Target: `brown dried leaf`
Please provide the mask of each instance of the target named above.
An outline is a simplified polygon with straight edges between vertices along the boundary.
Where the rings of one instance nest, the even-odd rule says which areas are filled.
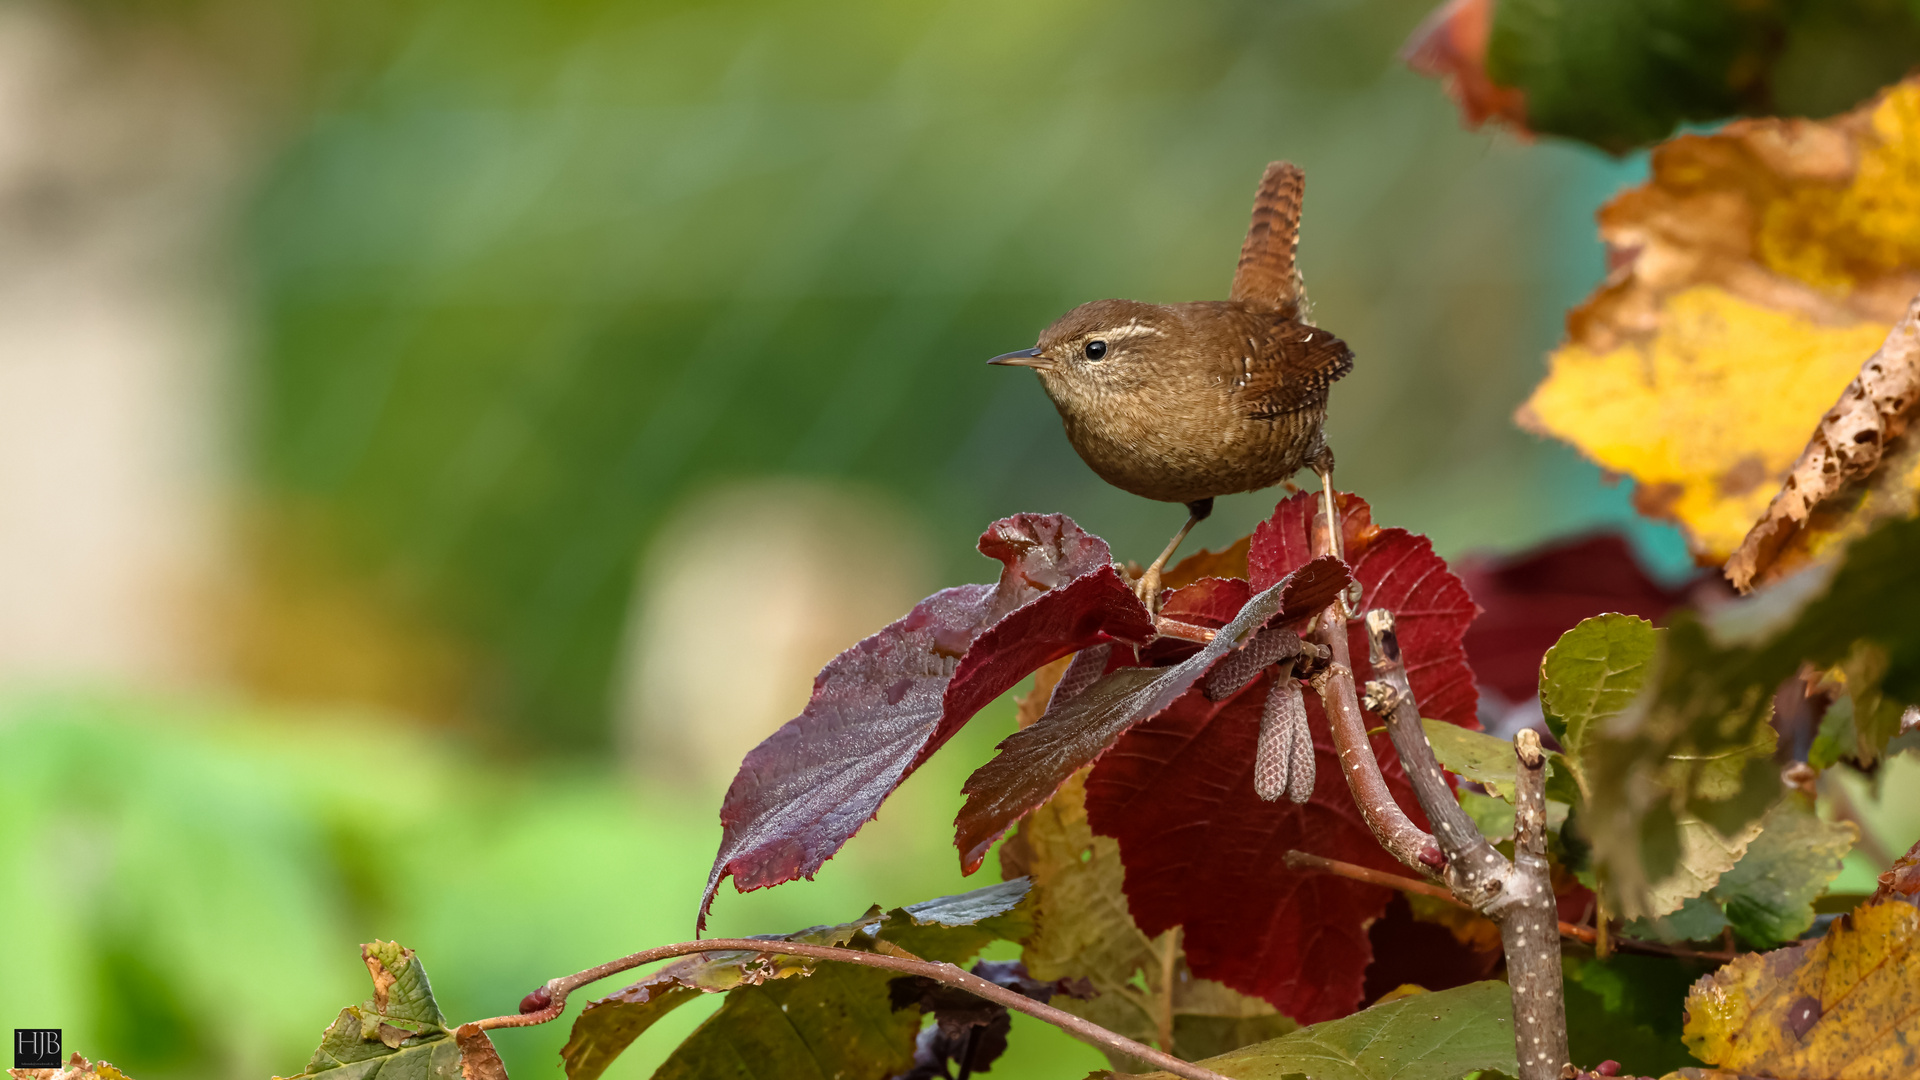
[[[1890,899],[1905,899],[1911,903],[1920,903],[1920,843],[1916,843],[1906,854],[1897,859],[1889,869],[1878,878],[1879,886],[1873,896],[1874,901]]]
[[[486,1032],[473,1024],[468,1023],[455,1028],[455,1040],[460,1053],[461,1080],[509,1080],[505,1067]]]
[[[1904,507],[1887,506],[1868,520],[1875,520],[1889,510],[1913,511],[1913,485],[1906,474],[1914,466],[1910,449],[1902,439],[1920,397],[1920,296],[1916,298],[1882,344],[1843,391],[1837,404],[1822,417],[1803,453],[1789,470],[1784,485],[1726,565],[1727,575],[1741,591],[1779,577],[1804,562],[1810,551],[1802,532],[1821,503],[1834,499],[1844,488],[1873,474],[1891,449],[1907,468],[1890,470],[1898,482],[1892,488],[1906,495]],[[1799,559],[1782,557],[1797,538]],[[1855,513],[1854,529],[1863,529],[1868,522]]]

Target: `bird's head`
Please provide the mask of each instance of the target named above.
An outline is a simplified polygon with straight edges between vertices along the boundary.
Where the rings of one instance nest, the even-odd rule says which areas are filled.
[[[1003,354],[987,362],[996,365],[1033,367],[1050,397],[1059,405],[1072,406],[1134,389],[1150,382],[1153,357],[1165,353],[1177,331],[1177,319],[1166,307],[1127,300],[1111,299],[1090,302],[1072,309],[1043,331],[1035,348]]]

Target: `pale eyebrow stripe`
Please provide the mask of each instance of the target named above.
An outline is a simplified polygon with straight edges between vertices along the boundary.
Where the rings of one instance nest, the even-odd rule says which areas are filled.
[[[1137,320],[1121,326],[1094,332],[1085,336],[1089,339],[1121,340],[1139,336],[1151,336],[1162,337],[1166,336],[1165,331],[1156,327],[1142,325]]]

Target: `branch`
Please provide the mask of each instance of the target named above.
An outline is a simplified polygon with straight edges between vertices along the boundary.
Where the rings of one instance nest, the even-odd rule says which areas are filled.
[[[1544,786],[1546,759],[1536,733],[1524,729],[1516,738],[1515,858],[1511,864],[1499,854],[1461,809],[1436,760],[1424,732],[1397,641],[1393,613],[1377,608],[1366,615],[1375,680],[1368,685],[1368,706],[1386,716],[1389,731],[1424,811],[1438,826],[1437,837],[1447,857],[1446,881],[1458,898],[1499,924],[1513,992],[1516,1046],[1522,1080],[1555,1080],[1568,1056],[1557,912],[1546,855]]]
[[[1386,719],[1388,732],[1419,802],[1429,820],[1435,824],[1439,847],[1446,859],[1445,883],[1472,908],[1494,917],[1484,906],[1497,902],[1511,866],[1484,837],[1468,815],[1462,810],[1427,740],[1405,671],[1390,610],[1376,609],[1368,612],[1365,619],[1370,641],[1370,660],[1376,678],[1367,687],[1367,708]]]
[[[1367,725],[1361,713],[1353,681],[1344,601],[1337,601],[1317,617],[1307,639],[1329,650],[1331,662],[1327,670],[1311,681],[1322,700],[1344,776],[1364,820],[1383,848],[1407,867],[1433,878],[1446,863],[1432,836],[1413,823],[1389,792],[1367,737]],[[1324,509],[1314,517],[1312,541],[1315,556],[1335,553],[1333,525]]]
[[[1546,844],[1544,788],[1546,757],[1536,732],[1525,728],[1515,737],[1517,768],[1514,871],[1506,888],[1507,916],[1499,920],[1514,999],[1516,1046],[1520,1052],[1521,1080],[1557,1076],[1569,1057],[1560,946],[1556,931],[1557,908],[1551,886]]]
[[[753,939],[710,939],[655,947],[550,981],[530,996],[528,1004],[546,1003],[533,1011],[484,1019],[460,1026],[462,1031],[541,1025],[561,1016],[569,994],[579,987],[639,966],[672,957],[719,951],[799,956],[842,962],[922,976],[958,988],[1047,1022],[1103,1049],[1137,1058],[1188,1080],[1229,1080],[1220,1074],[1128,1038],[1072,1014],[1037,1001],[979,977],[952,964],[831,946]]]

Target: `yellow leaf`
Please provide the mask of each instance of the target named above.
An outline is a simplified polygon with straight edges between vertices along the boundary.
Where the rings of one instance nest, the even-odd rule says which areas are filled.
[[[1765,511],[1823,416],[1874,353],[1920,287],[1920,79],[1909,79],[1853,113],[1825,122],[1772,119],[1735,122],[1714,135],[1677,137],[1654,150],[1651,181],[1610,201],[1598,217],[1616,267],[1606,283],[1568,317],[1569,341],[1550,358],[1550,373],[1518,415],[1522,426],[1569,441],[1606,469],[1635,477],[1641,512],[1679,522],[1702,561],[1724,562]]]
[[[1834,923],[1824,938],[1767,953],[1744,955],[1696,983],[1688,998],[1683,1038],[1692,1054],[1709,1064],[1735,1073],[1795,1080],[1907,1080],[1920,1072],[1920,910],[1900,901],[1866,904]]]

